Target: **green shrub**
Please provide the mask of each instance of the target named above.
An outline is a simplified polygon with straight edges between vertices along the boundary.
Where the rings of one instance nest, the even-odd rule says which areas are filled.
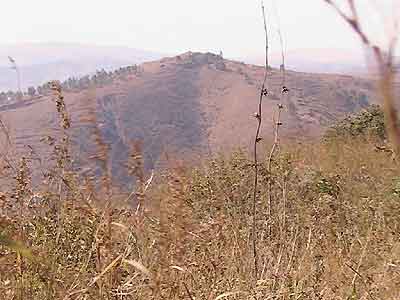
[[[383,140],[386,138],[384,114],[381,108],[377,105],[372,105],[367,108],[356,115],[352,115],[346,118],[334,125],[325,132],[324,139],[330,141],[331,140],[337,138],[371,137]]]

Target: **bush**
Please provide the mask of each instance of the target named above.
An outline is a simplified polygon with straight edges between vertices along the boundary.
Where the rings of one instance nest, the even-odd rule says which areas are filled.
[[[372,105],[367,108],[358,114],[350,116],[339,122],[327,130],[327,131],[324,137],[325,140],[331,140],[337,138],[350,138],[359,137],[366,138],[370,137],[382,140],[386,139],[385,125],[384,118],[384,114],[381,108],[377,105]]]

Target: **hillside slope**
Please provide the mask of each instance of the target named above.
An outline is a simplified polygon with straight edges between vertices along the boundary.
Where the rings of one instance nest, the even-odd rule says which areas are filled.
[[[260,85],[264,72],[263,68],[223,59],[215,54],[187,53],[179,56],[142,64],[140,73],[115,78],[112,83],[79,91],[65,93],[67,108],[73,120],[71,129],[74,143],[79,152],[79,160],[87,160],[96,150],[93,137],[94,121],[100,130],[105,143],[111,145],[110,159],[114,175],[119,178],[126,178],[124,164],[129,156],[132,141],[142,141],[146,169],[153,168],[163,160],[163,153],[173,153],[178,159],[224,151],[241,146],[248,149],[252,141],[256,124],[253,114],[257,106]],[[286,75],[286,84],[290,90],[288,99],[284,101],[282,139],[303,139],[320,135],[326,127],[345,115],[359,110],[373,101],[373,84],[368,80],[339,75],[327,75],[300,73],[288,71]],[[29,144],[41,155],[45,156],[49,149],[39,141],[44,135],[57,135],[58,122],[55,106],[50,96],[43,96],[21,103],[8,104],[0,107],[0,117],[9,127],[17,152],[27,152],[25,145]],[[261,134],[267,140],[272,137],[273,127],[273,116],[279,101],[282,77],[279,71],[272,70],[269,79],[269,95],[264,104],[264,120]],[[95,112],[95,118],[88,122],[87,116]]]

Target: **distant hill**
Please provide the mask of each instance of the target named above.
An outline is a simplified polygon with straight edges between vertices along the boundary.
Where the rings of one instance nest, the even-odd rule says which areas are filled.
[[[150,169],[162,164],[165,152],[172,153],[179,158],[209,155],[241,146],[245,149],[249,149],[253,138],[256,125],[253,114],[256,110],[260,86],[264,71],[262,67],[226,60],[217,55],[209,53],[186,53],[181,55],[141,64],[140,72],[116,76],[112,81],[80,90],[65,93],[68,110],[73,119],[71,130],[75,147],[78,151],[80,160],[86,160],[97,151],[93,136],[94,126],[98,127],[105,142],[111,146],[109,158],[115,176],[120,179],[127,178],[124,163],[129,156],[132,141],[142,141],[146,168]],[[290,90],[289,97],[283,101],[284,109],[282,117],[281,139],[293,139],[300,140],[318,136],[330,125],[348,114],[358,111],[376,101],[371,80],[342,75],[324,75],[287,71],[286,84]],[[44,135],[58,135],[58,121],[54,103],[49,96],[42,96],[31,100],[0,106],[0,117],[9,127],[18,152],[28,151],[23,145],[29,144],[42,155],[50,150],[39,141]],[[273,132],[273,118],[279,100],[282,78],[280,72],[274,69],[269,76],[269,96],[264,102],[264,120],[261,133],[265,140],[271,139]],[[86,116],[94,113],[95,117],[88,121]]]
[[[286,56],[286,66],[290,69],[303,72],[328,74],[332,73],[354,75],[365,75],[368,71],[366,63],[365,53],[347,50],[329,49],[302,49],[300,50],[287,51]],[[276,67],[279,67],[281,60],[281,54],[276,52],[271,53],[271,64]],[[243,59],[247,62],[261,65],[265,62],[263,57],[249,57]]]
[[[36,44],[0,45],[0,91],[16,90],[17,86],[14,71],[10,69],[10,64],[8,60],[8,56],[12,56],[16,61],[20,67],[22,80],[22,87],[25,89],[30,86],[34,86],[42,84],[47,81],[56,79],[63,80],[71,76],[80,76],[93,73],[99,69],[111,70],[124,66],[141,63],[162,58],[164,55],[157,53],[125,47],[113,47],[73,44],[58,44],[54,43],[42,44]]]

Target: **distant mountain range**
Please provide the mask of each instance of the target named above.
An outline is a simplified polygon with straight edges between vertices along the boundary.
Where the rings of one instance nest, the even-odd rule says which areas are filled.
[[[298,50],[288,51],[285,55],[285,63],[287,68],[293,70],[304,72],[330,74],[328,73],[355,75],[365,75],[368,71],[365,54],[361,51],[357,52],[358,51],[331,49],[302,49]],[[281,54],[276,52],[275,53],[271,53],[270,58],[271,65],[277,67],[281,64]],[[246,63],[263,64],[265,59],[262,57],[254,57],[246,59]]]
[[[16,74],[10,67],[8,56],[14,58],[21,71],[22,83],[22,88],[25,89],[30,86],[36,86],[55,79],[59,80],[63,80],[71,76],[80,76],[93,73],[97,70],[101,69],[110,70],[129,65],[138,64],[145,62],[162,58],[165,54],[125,47],[113,47],[73,44],[58,44],[54,43],[42,44],[30,44],[0,45],[0,91],[17,90]]]

